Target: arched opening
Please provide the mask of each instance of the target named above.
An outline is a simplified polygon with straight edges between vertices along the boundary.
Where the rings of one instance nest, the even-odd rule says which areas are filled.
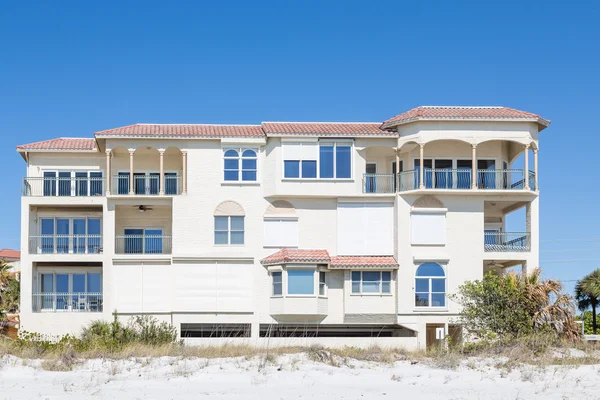
[[[486,140],[477,144],[477,184],[479,188],[488,189],[521,190],[527,188],[535,191],[537,185],[536,172],[534,171],[537,157],[537,143],[520,140],[504,140],[492,139]]]
[[[415,275],[415,307],[429,307],[446,308],[446,277],[444,269],[440,264],[433,262],[427,262],[418,266]]]

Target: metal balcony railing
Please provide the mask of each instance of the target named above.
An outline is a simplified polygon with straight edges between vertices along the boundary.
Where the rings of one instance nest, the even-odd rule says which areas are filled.
[[[484,250],[487,252],[530,252],[531,246],[530,233],[522,232],[484,232]]]
[[[32,293],[32,312],[103,312],[103,293],[94,293],[84,292],[78,293],[74,292],[65,293],[53,292],[47,293]]]
[[[85,235],[74,234],[70,235],[37,235],[29,237],[29,254],[100,254],[103,250],[102,235]]]
[[[435,169],[425,168],[423,172],[423,185],[425,189],[457,189],[464,190],[473,189],[472,181],[473,177],[471,168],[447,169]],[[525,190],[524,170],[514,169],[506,169],[488,170],[478,169],[476,175],[476,186],[478,189],[491,190]],[[421,177],[420,170],[418,169],[400,172],[397,177],[397,184],[399,192],[419,189],[421,186]],[[536,178],[534,172],[529,171],[529,190],[536,190]]]
[[[160,175],[157,173],[153,173],[149,175],[134,175],[133,180],[133,195],[160,195]],[[130,174],[120,174],[112,177],[112,194],[123,195],[130,195]],[[165,174],[164,181],[164,195],[180,195],[182,190],[181,176],[175,175]]]
[[[393,193],[396,191],[395,180],[394,174],[363,174],[363,193]]]
[[[115,254],[171,254],[172,244],[172,237],[169,235],[115,235]]]
[[[25,177],[23,180],[23,187],[22,192],[23,196],[33,196],[37,197],[46,196],[62,196],[66,197],[85,196],[104,196],[105,192],[105,179],[102,177]]]

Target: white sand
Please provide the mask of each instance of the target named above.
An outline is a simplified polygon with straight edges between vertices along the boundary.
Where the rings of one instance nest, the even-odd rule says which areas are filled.
[[[400,361],[388,366],[367,362],[351,361],[347,365],[336,367],[310,361],[303,355],[280,356],[275,364],[264,366],[264,359],[183,359],[166,357],[149,360],[137,359],[115,361],[91,360],[84,362],[70,372],[52,372],[41,369],[39,361],[23,361],[14,357],[4,357],[0,362],[0,399],[83,399],[87,398],[127,400],[132,399],[311,399],[478,399],[526,400],[539,398],[547,400],[590,399],[600,398],[600,365],[572,367],[549,367],[542,369],[526,366],[508,371],[494,367],[499,360],[468,360],[455,370],[447,370],[430,367],[420,363],[413,365],[407,361]]]

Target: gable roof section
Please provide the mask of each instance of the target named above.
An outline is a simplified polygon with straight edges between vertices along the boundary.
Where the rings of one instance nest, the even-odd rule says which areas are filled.
[[[17,151],[55,150],[58,151],[97,151],[95,139],[91,138],[57,138],[44,141],[36,142],[17,146]]]
[[[262,128],[267,136],[295,136],[300,135],[326,137],[355,136],[377,136],[398,137],[397,133],[392,131],[388,131],[381,129],[381,123],[335,122],[262,122]]]
[[[133,137],[154,138],[208,138],[231,137],[252,137],[261,138],[265,136],[260,125],[228,125],[206,124],[134,124],[127,126],[121,127],[95,132],[95,136],[98,138],[112,137],[117,138]]]
[[[290,249],[285,248],[261,260],[262,265],[270,265],[290,263],[324,263],[328,264],[330,260],[330,257],[327,250],[312,250]]]
[[[337,256],[331,258],[329,269],[338,269],[369,268],[394,269],[398,269],[398,264],[393,256]]]
[[[477,107],[441,106],[419,106],[385,121],[382,125],[383,129],[420,120],[465,120],[510,121],[524,121],[537,122],[540,126],[541,130],[549,125],[550,121],[545,119],[538,115],[532,113],[501,106]]]

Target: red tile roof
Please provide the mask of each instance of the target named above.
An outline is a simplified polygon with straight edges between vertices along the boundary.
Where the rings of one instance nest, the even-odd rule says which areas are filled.
[[[263,122],[262,127],[267,136],[304,135],[327,136],[385,136],[396,137],[398,133],[389,131],[382,130],[380,122],[371,123],[333,122]]]
[[[0,252],[0,259],[6,258],[7,259],[20,259],[20,251],[11,249],[1,249]]]
[[[418,120],[468,120],[472,119],[477,120],[514,120],[531,121],[536,122],[542,126],[542,129],[548,126],[551,122],[535,114],[506,107],[469,107],[447,106],[422,106],[410,110],[385,121],[382,126],[385,128],[411,122]]]
[[[398,264],[394,257],[390,256],[337,256],[331,258],[330,267],[332,269],[342,269],[365,268],[398,268]]]
[[[283,249],[261,260],[262,265],[270,265],[288,263],[329,263],[330,257],[326,250],[311,250],[289,249]]]
[[[264,137],[264,133],[260,125],[222,125],[200,124],[136,124],[132,125],[95,132],[95,136],[100,138],[105,137],[158,137],[181,138],[201,138],[224,137]]]
[[[97,150],[95,139],[91,138],[58,138],[54,139],[16,146],[18,151],[39,150],[54,150],[93,151]]]

